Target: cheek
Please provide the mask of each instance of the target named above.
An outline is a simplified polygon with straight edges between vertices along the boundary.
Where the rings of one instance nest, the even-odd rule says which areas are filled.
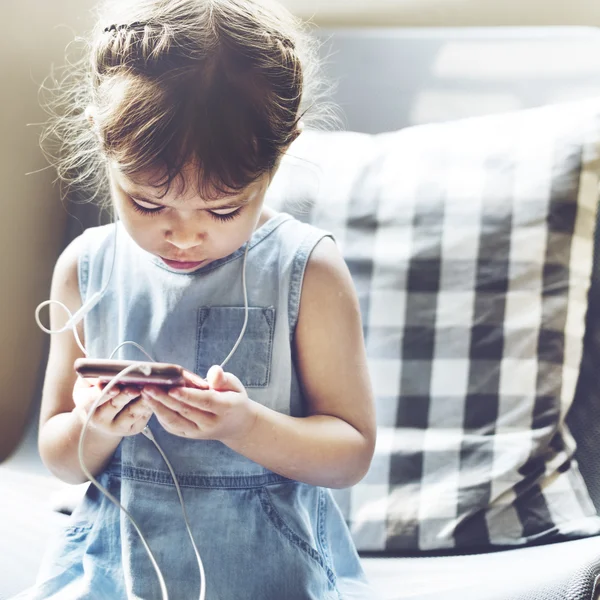
[[[145,218],[143,215],[124,213],[120,215],[120,219],[125,229],[129,235],[137,244],[146,249],[156,245],[156,242],[161,239],[161,231],[159,223],[155,223],[158,219]]]
[[[209,217],[209,226],[212,225],[212,231],[208,231],[208,237],[212,239],[214,243],[224,246],[237,245],[236,247],[243,245],[253,234],[261,211],[249,207],[236,218],[231,221],[222,223],[215,222]]]
[[[244,244],[248,240],[250,239],[257,226],[259,215],[258,211],[252,211],[240,219],[240,223],[237,225],[235,236],[238,247]]]
[[[214,250],[218,253],[224,256],[232,252],[244,244],[251,234],[246,226],[235,225],[232,223],[228,225],[222,226],[207,235],[206,239]]]

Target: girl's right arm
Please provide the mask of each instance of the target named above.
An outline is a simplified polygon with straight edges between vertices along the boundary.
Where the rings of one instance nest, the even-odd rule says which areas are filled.
[[[50,348],[42,395],[38,441],[41,458],[49,470],[62,480],[69,483],[82,483],[88,480],[79,463],[78,452],[79,437],[89,409],[101,393],[101,389],[95,382],[78,378],[73,366],[75,360],[83,356],[71,330],[51,335]],[[124,435],[131,435],[141,431],[151,416],[151,412],[139,397],[139,392],[133,388],[116,388],[115,392],[97,409],[86,431],[84,449],[84,461],[88,470],[95,476],[106,466]],[[78,282],[78,259],[81,247],[80,238],[76,238],[63,252],[56,263],[53,275],[50,298],[66,305],[73,314],[82,306]],[[50,329],[55,330],[62,328],[69,317],[59,305],[50,304]],[[76,326],[84,347],[83,321]]]

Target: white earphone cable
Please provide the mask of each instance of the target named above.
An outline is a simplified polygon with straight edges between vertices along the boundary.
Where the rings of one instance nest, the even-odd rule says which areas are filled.
[[[164,578],[156,560],[151,550],[136,521],[126,508],[107,489],[103,487],[89,471],[84,463],[83,449],[85,437],[90,421],[94,414],[97,408],[107,396],[110,391],[118,382],[120,378],[132,371],[140,371],[148,376],[151,372],[150,364],[138,363],[128,366],[119,373],[106,385],[101,394],[96,400],[88,413],[79,437],[78,452],[78,457],[81,469],[91,482],[112,502],[121,510],[126,514],[139,536],[152,564],[158,578],[161,591],[164,600],[168,600],[168,592]]]
[[[76,342],[86,357],[88,354],[80,339],[77,329],[77,324],[100,300],[106,291],[110,282],[114,268],[116,257],[117,224],[115,224],[113,257],[108,279],[101,291],[96,293],[73,315],[66,305],[56,300],[51,300],[43,302],[36,308],[35,315],[36,322],[41,329],[49,334],[60,333],[72,329]],[[164,578],[156,560],[148,544],[134,518],[120,502],[98,482],[85,466],[83,454],[83,448],[85,436],[91,418],[110,390],[119,383],[120,379],[131,371],[139,370],[148,376],[151,372],[151,363],[139,362],[127,367],[110,380],[92,406],[89,411],[80,434],[78,449],[78,457],[82,471],[95,486],[128,517],[137,532],[148,555],[159,580],[163,600],[168,600],[168,592]],[[181,506],[186,528],[195,552],[200,574],[200,600],[205,600],[206,587],[205,572],[199,551],[193,537],[182,493],[175,472],[166,455],[155,439],[150,429],[147,425],[141,433],[151,441],[156,447],[168,468],[174,483]],[[40,309],[51,304],[56,304],[62,307],[69,316],[67,323],[59,330],[51,330],[43,326],[39,318]],[[239,335],[232,349],[220,366],[224,367],[236,351],[245,333],[248,321],[249,311],[246,278],[247,257],[250,246],[249,240],[244,251],[242,270],[242,284],[245,312],[243,325]],[[120,348],[127,344],[134,345],[149,358],[151,362],[155,362],[149,354],[137,343],[130,341],[126,341],[118,345],[111,354],[111,359]]]
[[[183,497],[177,478],[173,468],[165,453],[155,439],[150,429],[146,426],[142,432],[155,446],[166,464],[173,480],[181,507],[186,529],[194,550],[199,568],[201,585],[200,588],[200,600],[204,600],[206,591],[205,583],[206,581],[203,563],[192,533]]]
[[[96,306],[107,290],[113,273],[116,260],[117,250],[117,233],[118,223],[115,223],[112,261],[108,277],[101,290],[92,294],[80,308],[73,314],[62,302],[55,300],[48,300],[43,302],[38,305],[35,311],[35,319],[38,326],[47,334],[57,334],[72,330],[77,344],[85,356],[89,356],[81,341],[77,328],[77,324],[83,319],[86,314]],[[45,327],[41,322],[39,315],[41,309],[52,304],[60,306],[70,317],[62,328],[54,330]]]
[[[244,301],[244,306],[245,314],[242,328],[237,340],[229,354],[220,365],[222,369],[229,361],[237,349],[242,339],[246,329],[248,321],[249,312],[247,291],[246,278],[246,268],[247,256],[251,242],[247,242],[244,253],[242,271],[242,286]]]
[[[135,342],[129,341],[125,341],[118,345],[112,352],[109,357],[111,360],[119,350],[126,345],[132,345],[139,349],[142,353],[146,355],[151,362],[156,362],[145,350],[144,348]]]

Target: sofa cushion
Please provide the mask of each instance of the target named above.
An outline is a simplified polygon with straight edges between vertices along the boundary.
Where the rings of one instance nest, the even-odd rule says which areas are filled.
[[[374,597],[378,600],[586,600],[597,599],[598,586],[596,582],[600,574],[600,555],[597,538],[587,538],[560,543],[518,548],[487,553],[429,557],[378,557],[364,556],[361,563],[374,587]]]
[[[304,132],[290,150],[268,193],[269,204],[334,233],[349,267],[359,296],[378,419],[378,442],[370,471],[360,484],[336,494],[360,551],[458,550],[517,545],[591,535],[600,532],[600,522],[573,456],[576,445],[564,421],[574,396],[579,373],[592,264],[600,159],[600,101],[593,100],[424,126],[375,135],[346,132]]]

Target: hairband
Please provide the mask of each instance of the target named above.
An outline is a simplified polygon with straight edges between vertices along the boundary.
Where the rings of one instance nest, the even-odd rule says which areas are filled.
[[[139,27],[145,25],[145,23],[138,21],[128,24],[121,24],[119,25],[113,24],[105,28],[104,31],[105,33],[115,31],[119,31],[123,29],[127,29]]]
[[[295,50],[295,45],[293,41],[288,37],[280,34],[274,33],[264,32],[263,36],[270,40],[275,40],[281,44],[285,47],[290,49]]]

